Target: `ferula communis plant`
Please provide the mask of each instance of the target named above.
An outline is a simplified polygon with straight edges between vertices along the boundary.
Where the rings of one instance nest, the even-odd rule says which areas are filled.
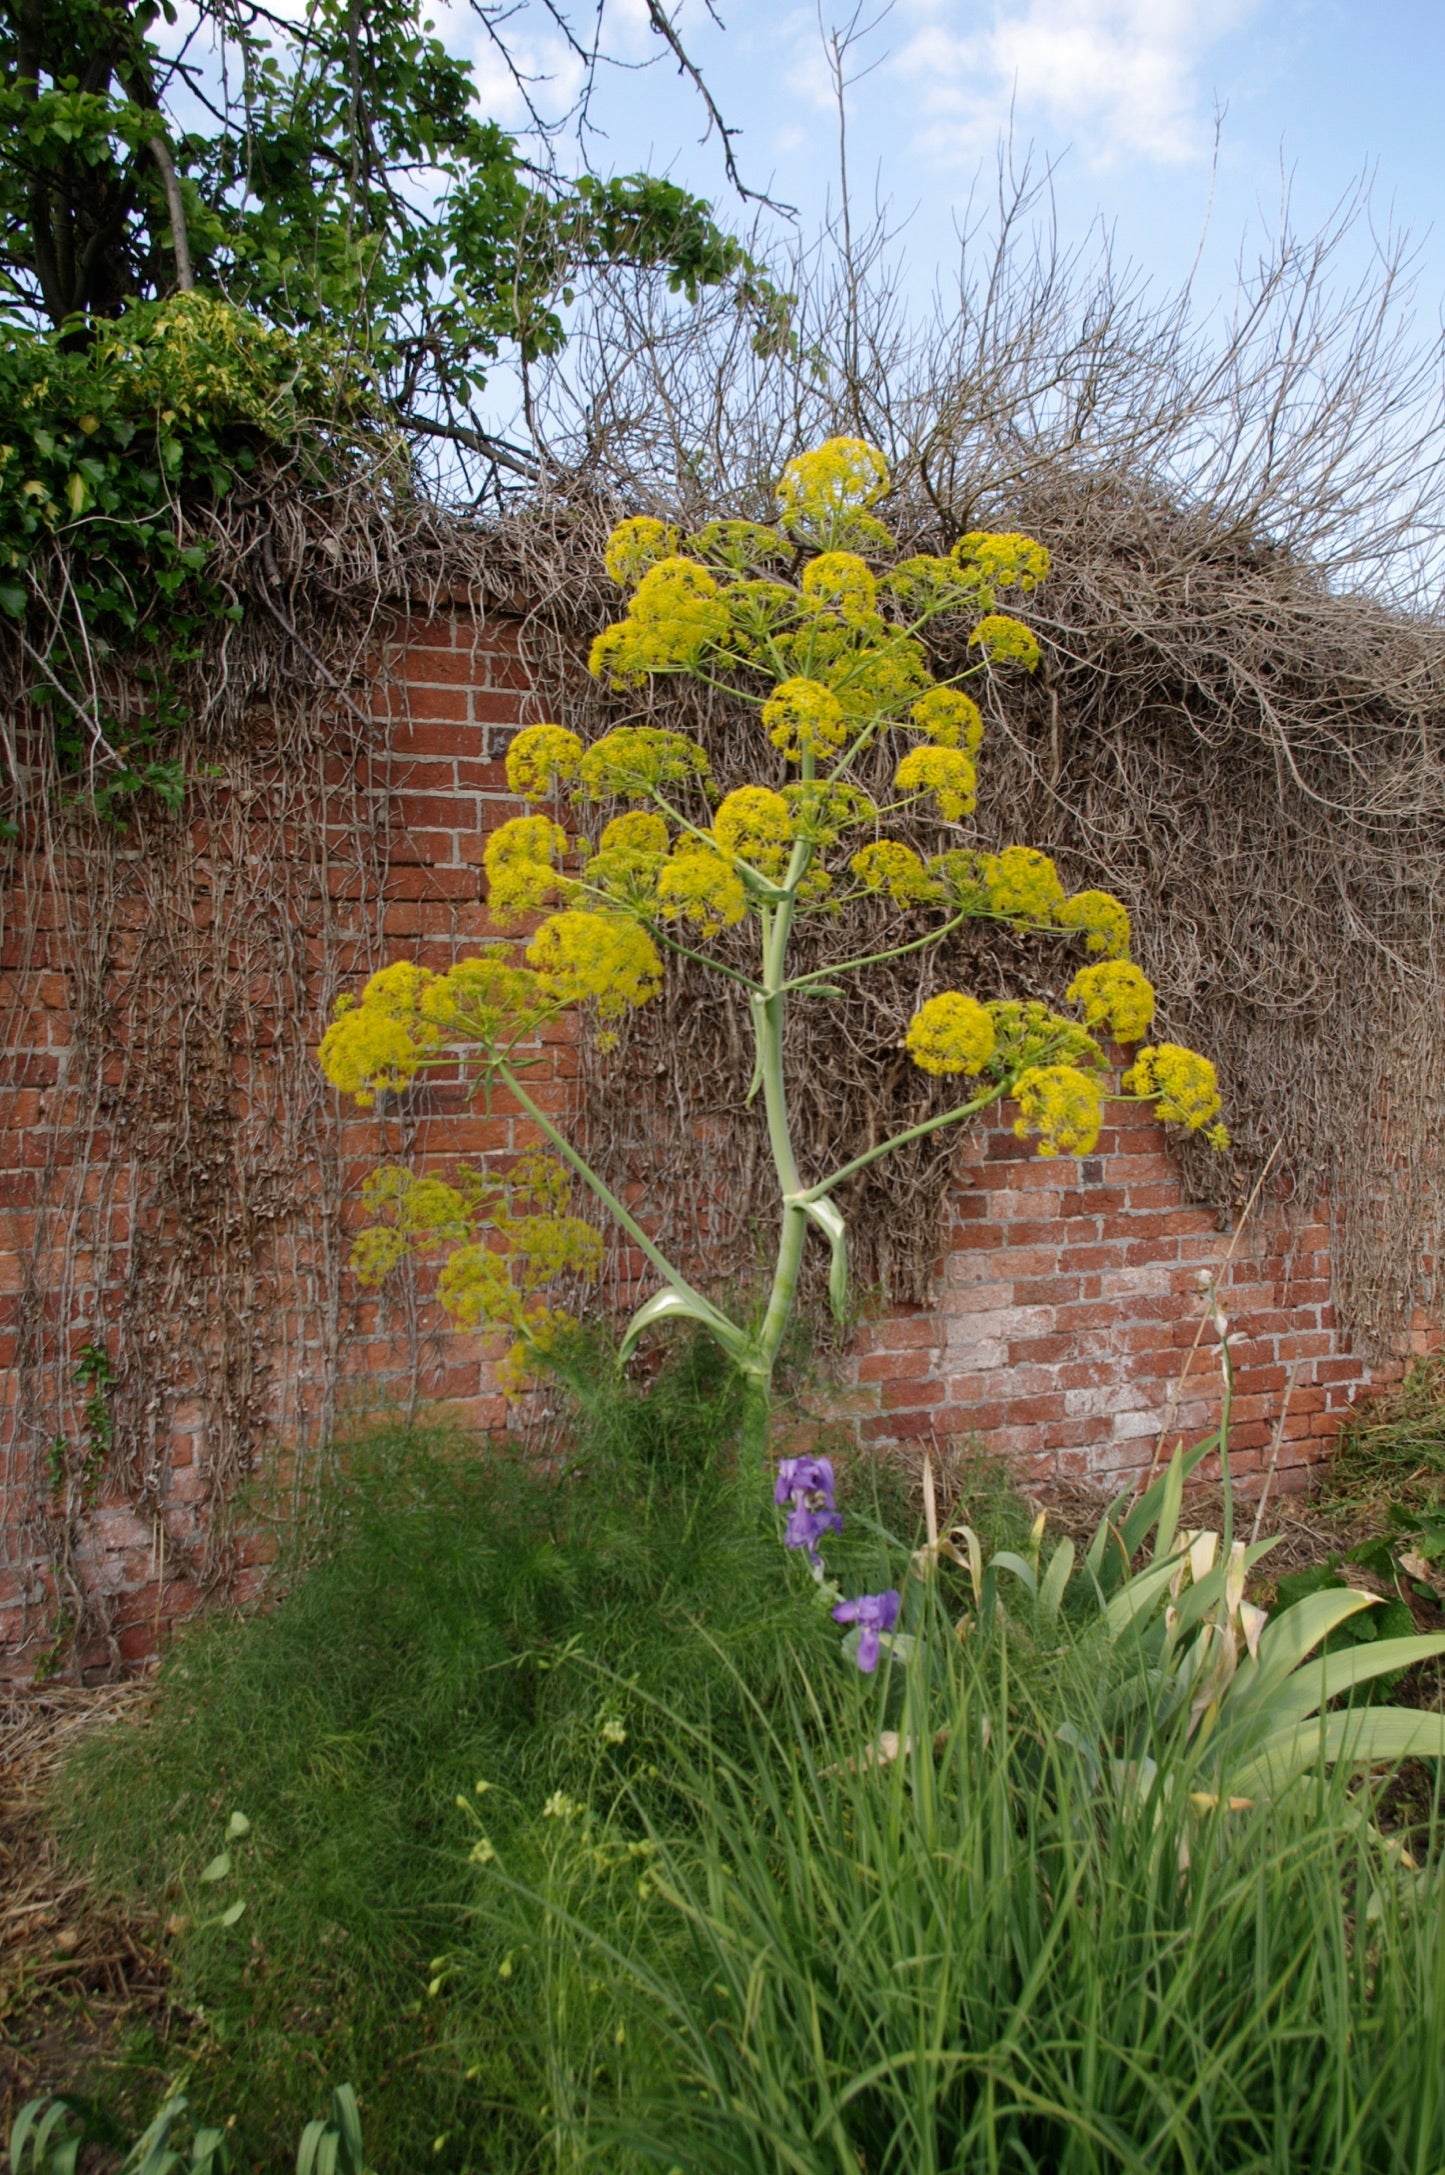
[[[884,457],[859,439],[835,438],[786,465],[773,524],[716,520],[688,539],[651,517],[625,519],[608,539],[606,566],[628,601],[591,649],[592,673],[620,688],[681,674],[723,694],[754,753],[749,782],[718,797],[705,750],[685,734],[650,725],[617,727],[589,745],[557,722],[524,728],[508,751],[509,785],[536,810],[495,830],[483,853],[493,920],[503,930],[544,914],[524,945],[501,939],[439,974],[403,961],[374,974],[358,1001],[342,999],[319,1052],[328,1079],[364,1104],[461,1055],[478,1093],[503,1084],[557,1152],[526,1157],[514,1181],[463,1173],[457,1187],[394,1170],[372,1181],[371,1201],[386,1214],[357,1244],[358,1271],[377,1277],[414,1244],[449,1248],[440,1293],[459,1321],[511,1330],[514,1381],[567,1323],[539,1294],[556,1273],[596,1270],[596,1234],[564,1209],[569,1170],[622,1225],[662,1281],[626,1329],[624,1358],[649,1325],[684,1316],[706,1325],[748,1380],[747,1440],[765,1451],[772,1375],[794,1301],[809,1230],[831,1248],[830,1297],[841,1315],[847,1287],[847,1227],[835,1197],[847,1181],[900,1145],[1015,1098],[1018,1131],[1045,1156],[1086,1154],[1099,1136],[1109,1077],[1099,1033],[1140,1047],[1119,1091],[1223,1147],[1218,1086],[1209,1060],[1174,1044],[1147,1045],[1154,991],[1129,956],[1130,920],[1120,901],[1097,889],[1068,896],[1049,857],[1022,845],[984,853],[968,843],[984,721],[964,682],[992,666],[1035,669],[1040,648],[1026,623],[998,609],[1004,591],[1026,598],[1048,573],[1048,551],[1025,535],[971,532],[945,556],[902,556],[873,508],[888,486]],[[653,999],[675,954],[713,966],[747,1009],[780,1209],[774,1273],[756,1319],[734,1320],[678,1270],[527,1091],[524,1077],[541,1026],[574,1006],[590,1013],[605,1043],[625,1014]],[[931,996],[911,1018],[905,1048],[921,1070],[960,1083],[955,1103],[821,1174],[801,1170],[789,1122],[783,1056],[786,1007],[867,967],[939,946],[975,918],[1076,937],[1083,958],[1065,994],[1072,1017],[1037,1002],[982,1002],[961,989]],[[789,949],[800,919],[870,895],[888,919],[883,940],[864,956],[794,973]],[[932,676],[923,637],[945,615],[967,615],[969,667],[947,683]],[[927,858],[887,829],[901,814],[936,825],[938,851]],[[749,923],[754,936],[749,970],[717,957],[721,932]],[[557,817],[570,811],[601,834],[570,837]]]

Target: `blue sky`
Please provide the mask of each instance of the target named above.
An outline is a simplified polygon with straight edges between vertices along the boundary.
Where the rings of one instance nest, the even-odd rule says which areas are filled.
[[[1205,297],[1226,289],[1241,242],[1276,221],[1287,178],[1297,227],[1314,230],[1360,175],[1372,174],[1375,225],[1410,228],[1418,246],[1418,301],[1423,330],[1436,324],[1445,303],[1445,175],[1439,106],[1445,75],[1445,0],[1371,0],[1366,8],[1336,0],[897,0],[852,57],[870,70],[849,92],[850,164],[856,203],[885,200],[902,229],[909,284],[921,301],[953,254],[953,231],[973,191],[990,186],[997,142],[1012,124],[1015,147],[1057,162],[1056,194],[1064,236],[1078,238],[1100,217],[1113,229],[1122,254],[1170,285],[1187,273],[1209,220],[1201,274]],[[746,180],[797,206],[805,232],[815,227],[837,182],[837,136],[817,8],[781,0],[720,0],[725,28],[714,28],[699,0],[684,0],[678,22],[731,124]],[[714,197],[733,221],[746,215],[728,193],[715,144],[699,143],[699,107],[667,67],[607,74],[594,110],[606,133],[592,154],[600,166],[662,169]],[[656,50],[639,0],[613,0],[607,36],[619,61],[637,63]],[[504,83],[482,61],[483,101],[501,119],[519,119]],[[567,86],[567,63],[539,32],[527,47],[535,65]],[[1371,240],[1362,223],[1344,260],[1363,268]],[[1213,158],[1216,111],[1223,112],[1217,166]],[[845,20],[823,4],[822,30]]]

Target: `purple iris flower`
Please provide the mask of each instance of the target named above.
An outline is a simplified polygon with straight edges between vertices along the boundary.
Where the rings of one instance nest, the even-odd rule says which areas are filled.
[[[784,1533],[784,1545],[791,1548],[806,1548],[812,1561],[818,1563],[817,1542],[829,1531],[842,1533],[843,1517],[834,1508],[811,1508],[805,1503],[800,1503],[791,1512]]]
[[[832,1609],[833,1620],[842,1623],[856,1623],[861,1629],[856,1655],[857,1664],[862,1672],[871,1674],[876,1670],[880,1649],[880,1635],[892,1630],[898,1615],[901,1597],[895,1589],[876,1595],[865,1595],[841,1602]]]
[[[780,1460],[774,1500],[776,1505],[800,1504],[810,1496],[822,1497],[820,1508],[835,1510],[835,1476],[831,1459],[808,1456]]]
[[[792,1507],[784,1534],[784,1544],[791,1548],[805,1548],[816,1572],[822,1573],[816,1544],[826,1533],[843,1531],[843,1519],[836,1509],[834,1469],[830,1460],[806,1455],[780,1461],[775,1489],[775,1505]]]

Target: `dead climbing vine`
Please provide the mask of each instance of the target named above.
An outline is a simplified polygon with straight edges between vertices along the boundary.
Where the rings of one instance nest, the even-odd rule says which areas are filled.
[[[277,460],[193,526],[212,548],[207,570],[242,614],[222,620],[178,679],[176,752],[189,779],[183,808],[134,795],[122,823],[101,821],[57,767],[53,740],[14,699],[28,679],[14,643],[0,665],[12,690],[3,814],[15,828],[3,894],[5,1072],[12,1094],[9,1220],[18,1235],[15,1349],[0,1449],[0,1562],[49,1634],[49,1665],[118,1648],[97,1535],[182,1595],[230,1589],[241,1544],[228,1510],[265,1440],[325,1441],[331,1426],[352,1307],[340,1213],[348,1174],[336,1108],[312,1061],[317,1022],[344,981],[379,962],[391,832],[392,726],[406,711],[393,649],[407,613],[482,602],[478,553],[425,510],[378,488],[375,471],[319,480]],[[91,1346],[107,1354],[105,1456],[94,1455],[94,1399],[76,1355]],[[130,658],[111,658],[104,692],[113,716],[138,699]],[[416,1310],[399,1294],[394,1326],[420,1362]]]

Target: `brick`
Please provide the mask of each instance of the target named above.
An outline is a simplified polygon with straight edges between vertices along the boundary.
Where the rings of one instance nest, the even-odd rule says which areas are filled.
[[[800,1445],[832,1430],[877,1445],[975,1437],[1032,1481],[1056,1474],[1110,1485],[1148,1470],[1170,1409],[1170,1442],[1211,1426],[1219,1408],[1219,1363],[1212,1332],[1199,1336],[1198,1268],[1218,1269],[1229,1242],[1211,1211],[1189,1202],[1153,1114],[1120,1106],[1088,1158],[1043,1160],[996,1122],[962,1141],[934,1307],[899,1310],[864,1325],[834,1387],[820,1379],[795,1423]],[[398,954],[440,970],[491,934],[479,864],[488,835],[523,807],[507,790],[502,754],[517,725],[538,715],[513,623],[485,619],[464,598],[399,627],[367,662],[382,726],[372,747],[348,731],[318,758],[325,854],[283,808],[258,715],[247,804],[220,782],[202,790],[184,845],[195,859],[192,921],[201,965],[212,955],[235,976],[249,1008],[224,1075],[223,1124],[275,1126],[276,1052],[316,1029],[296,1014]],[[17,880],[29,893],[3,920],[0,1009],[0,1425],[15,1428],[17,1365],[44,1339],[54,1399],[67,1352],[119,1316],[130,1246],[170,1244],[166,1189],[149,1167],[111,1184],[105,1159],[124,1155],[126,1050],[105,1052],[101,1108],[83,1107],[70,1054],[71,927],[89,878],[85,856],[69,851],[51,866],[21,863]],[[339,1192],[341,1231],[360,1227],[359,1184],[383,1157],[444,1174],[457,1160],[510,1156],[537,1134],[508,1098],[471,1108],[456,1078],[437,1077],[367,1114],[316,1088],[322,1167],[273,1176],[289,1199],[245,1239],[258,1291],[281,1290],[276,1350],[228,1346],[273,1422],[302,1430],[324,1409],[329,1328],[316,1317],[330,1246],[324,1207]],[[1329,1220],[1286,1221],[1259,1216],[1224,1275],[1237,1366],[1235,1469],[1242,1476],[1269,1454],[1294,1365],[1275,1485],[1295,1485],[1325,1450],[1361,1384],[1399,1377],[1399,1360],[1370,1368],[1348,1348],[1332,1313]],[[525,1414],[499,1398],[492,1369],[504,1340],[455,1335],[436,1306],[433,1262],[372,1293],[343,1282],[341,1409],[357,1417],[422,1397],[467,1427],[515,1440]],[[190,1550],[203,1538],[219,1323],[180,1315],[164,1480],[172,1547]],[[198,1604],[179,1578],[157,1594],[152,1523],[107,1500],[81,1552],[86,1577],[107,1594],[128,1667],[149,1658],[158,1606],[163,1630]],[[251,952],[207,870],[237,850],[295,861],[290,960]],[[123,896],[109,934],[115,975],[144,972],[159,926],[122,849]],[[576,1037],[560,1027],[539,1045],[538,1099],[559,1118],[575,1109]],[[656,1281],[634,1244],[609,1242],[609,1300],[634,1304]],[[28,1571],[0,1583],[0,1634],[20,1641]],[[259,1536],[244,1536],[237,1598],[261,1591],[269,1553]],[[58,1219],[76,1216],[73,1282],[62,1309]],[[1411,1323],[1400,1350],[1438,1348],[1438,1330],[1424,1316]],[[700,1201],[692,1222],[705,1249],[720,1206]],[[725,1165],[732,1135],[716,1124],[699,1128]],[[93,1125],[88,1170],[72,1136]]]

